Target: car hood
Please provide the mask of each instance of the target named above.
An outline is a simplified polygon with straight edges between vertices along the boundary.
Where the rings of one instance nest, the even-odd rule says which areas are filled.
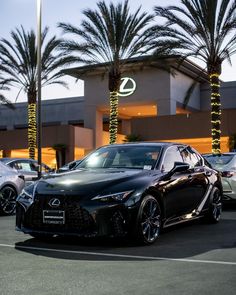
[[[154,172],[149,170],[144,170],[104,169],[90,169],[82,170],[76,170],[76,171],[59,174],[50,175],[41,179],[37,184],[36,193],[41,194],[64,194],[64,195],[68,193],[72,195],[76,194],[83,195],[89,194],[90,196],[101,192],[108,188],[118,186],[122,183],[121,190],[126,189],[124,184],[132,182],[132,180],[141,178],[145,178]]]

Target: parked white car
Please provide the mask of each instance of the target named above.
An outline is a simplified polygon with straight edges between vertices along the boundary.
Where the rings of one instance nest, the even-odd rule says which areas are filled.
[[[1,158],[0,161],[1,162],[10,167],[19,173],[24,176],[26,182],[29,184],[33,181],[35,181],[38,177],[38,165],[37,161],[32,159],[26,158]],[[44,175],[53,172],[53,169],[52,169],[43,163],[42,164],[42,174]]]
[[[207,154],[203,155],[204,158],[210,163],[213,168],[221,172],[223,189],[223,200],[226,201],[236,201],[236,153],[234,152],[230,152],[228,153],[223,153],[219,155]]]
[[[0,214],[6,215],[10,215],[14,213],[15,211],[16,203],[16,199],[17,197],[21,192],[25,185],[24,176],[15,171],[9,167],[0,162]]]

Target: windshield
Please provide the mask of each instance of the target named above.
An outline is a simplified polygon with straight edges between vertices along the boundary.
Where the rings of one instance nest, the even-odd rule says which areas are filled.
[[[86,168],[121,168],[140,169],[144,169],[149,170],[153,169],[159,157],[161,149],[161,146],[116,146],[111,146],[103,147],[90,154],[90,155],[83,160],[79,164],[75,169]]]
[[[220,155],[213,155],[205,156],[206,160],[211,164],[213,168],[220,169],[221,169],[225,166],[229,164],[232,160],[234,156],[234,155],[227,154],[224,154]]]

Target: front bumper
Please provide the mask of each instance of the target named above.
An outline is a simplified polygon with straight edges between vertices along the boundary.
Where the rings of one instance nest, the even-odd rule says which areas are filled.
[[[23,204],[18,201],[16,207],[16,230],[21,231],[27,234],[40,234],[59,235],[64,236],[69,235],[73,236],[86,237],[107,236],[116,237],[125,236],[131,229],[135,223],[138,210],[137,206],[129,207],[124,204],[105,204],[95,203],[93,206],[86,204],[76,202],[66,203],[57,209],[65,211],[65,219],[63,224],[49,224],[44,222],[43,215],[43,210],[51,210],[52,208],[48,207],[47,202],[41,203],[33,202],[28,208]]]

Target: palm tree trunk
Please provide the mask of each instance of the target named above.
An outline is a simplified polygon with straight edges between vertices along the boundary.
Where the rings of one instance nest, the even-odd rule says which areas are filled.
[[[110,94],[110,122],[109,126],[110,138],[110,144],[112,144],[116,143],[117,136],[118,120],[118,101],[119,103],[118,96],[118,91],[111,91]]]
[[[120,85],[121,75],[119,68],[119,67],[116,63],[116,67],[111,69],[109,73],[109,77],[108,84],[109,82],[110,100],[110,117],[109,126],[110,140],[110,144],[112,144],[116,143],[117,138],[118,122],[118,110],[119,98],[118,93]]]
[[[28,141],[29,157],[33,159],[35,159],[36,142],[37,138],[37,134],[36,115],[36,101],[37,93],[34,86],[34,88],[30,90],[27,94],[28,98]]]
[[[212,135],[212,152],[213,154],[217,154],[221,153],[220,141],[221,133],[221,112],[220,91],[220,84],[219,77],[220,75],[218,73],[214,72],[209,75],[210,80],[211,92],[211,121],[212,131],[211,129]]]
[[[28,141],[29,157],[33,159],[35,159],[36,140],[36,130],[37,132],[36,125],[36,103],[29,103],[28,106]]]

